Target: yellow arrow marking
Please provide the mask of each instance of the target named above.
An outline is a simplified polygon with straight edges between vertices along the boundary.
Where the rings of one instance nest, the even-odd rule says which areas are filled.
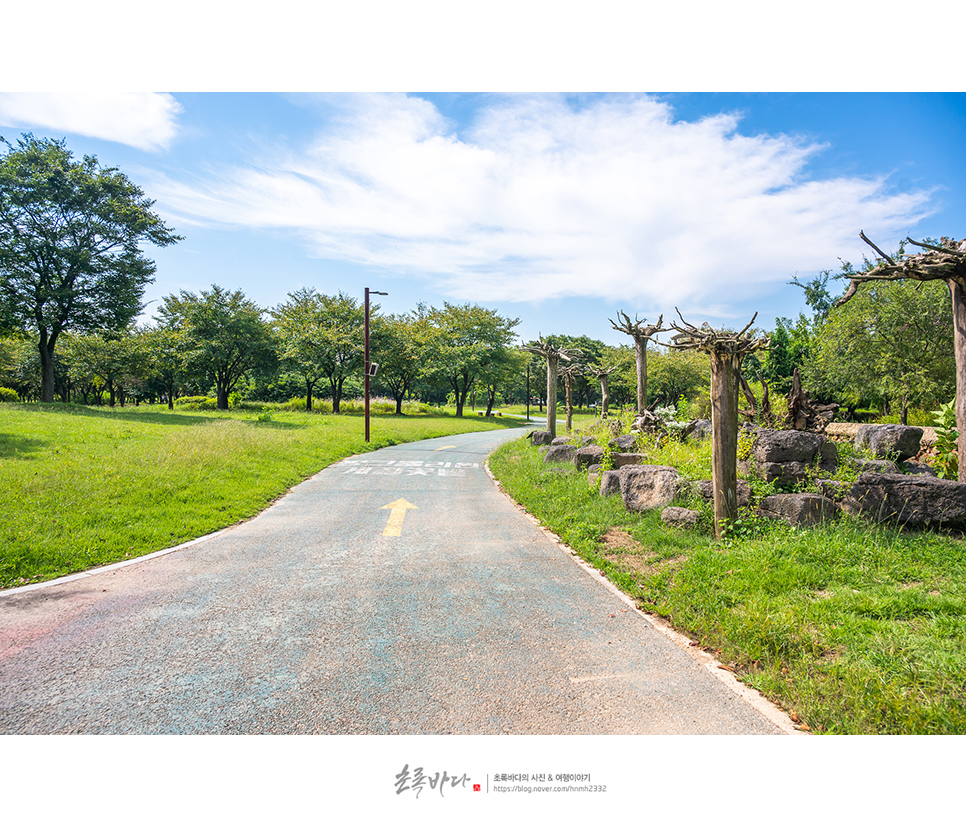
[[[446,446],[440,447],[434,450],[434,451],[438,451],[447,449],[456,448],[456,446],[454,445],[448,445]]]
[[[410,503],[405,499],[401,498],[382,507],[381,509],[389,509],[391,512],[387,523],[383,533],[384,536],[400,536],[406,511],[410,509],[419,509]]]

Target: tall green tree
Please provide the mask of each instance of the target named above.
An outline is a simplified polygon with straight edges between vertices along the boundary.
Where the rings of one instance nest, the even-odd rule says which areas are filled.
[[[476,305],[455,305],[445,302],[442,309],[432,308],[426,312],[432,331],[426,354],[427,374],[445,380],[454,394],[457,416],[462,417],[466,400],[476,381],[499,365],[511,361],[510,347],[517,337],[513,330],[521,320],[501,317],[496,311]]]
[[[158,386],[163,389],[168,409],[173,411],[175,399],[185,371],[185,364],[180,347],[178,331],[164,327],[155,327],[143,331],[144,348],[148,359],[149,376]]]
[[[146,374],[147,358],[143,341],[137,333],[129,331],[72,335],[65,347],[65,358],[71,378],[81,383],[93,382],[95,388],[100,387],[109,393],[109,406],[114,407],[119,400],[123,407],[129,391]]]
[[[274,341],[261,309],[241,291],[230,292],[214,284],[211,289],[196,294],[185,291],[164,298],[156,317],[162,326],[176,332],[187,372],[215,387],[218,409],[228,410],[229,396],[244,377],[261,366],[273,364],[276,360]]]
[[[650,365],[648,377],[648,390],[652,405],[674,405],[682,398],[691,399],[707,387],[710,374],[710,363],[706,353],[695,351],[652,351],[650,355]]]
[[[329,381],[332,392],[334,413],[338,413],[344,379],[359,367],[362,319],[358,313],[355,301],[344,296],[324,296],[312,288],[303,288],[289,294],[288,301],[276,307],[273,313],[273,325],[278,342],[278,351],[283,367],[298,374],[303,381],[306,393],[306,411],[312,411],[312,397],[316,385],[324,379]]]
[[[402,414],[402,404],[405,397],[421,374],[423,367],[423,357],[431,340],[429,324],[424,314],[418,311],[402,315],[371,316],[371,356],[379,365],[376,385],[389,391],[395,400],[397,414]]]
[[[361,373],[364,360],[364,305],[343,292],[333,295],[319,295],[319,301],[322,315],[325,325],[321,344],[320,365],[329,384],[333,413],[339,413],[345,382],[356,374]],[[379,311],[379,305],[370,305],[370,313]]]
[[[871,283],[847,305],[832,308],[814,338],[814,351],[804,364],[804,382],[812,392],[854,408],[863,403],[890,401],[900,404],[903,421],[908,406],[914,404],[929,406],[950,400],[955,391],[955,355],[953,349],[952,313],[948,286],[939,282],[928,282],[918,285],[910,281]]]
[[[0,161],[0,319],[35,334],[41,369],[41,401],[54,401],[54,358],[57,341],[64,331],[90,332],[99,330],[116,331],[128,326],[141,309],[143,289],[152,279],[156,266],[140,249],[144,243],[165,247],[181,239],[152,211],[153,201],[116,168],[102,168],[93,155],[77,162],[64,143],[24,134],[15,146],[2,139],[8,150]]]

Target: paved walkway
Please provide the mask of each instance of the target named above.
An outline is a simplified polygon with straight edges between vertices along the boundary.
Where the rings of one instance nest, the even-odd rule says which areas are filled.
[[[309,479],[254,520],[163,555],[59,584],[0,595],[0,732],[17,733],[642,734],[772,734],[788,732],[792,724],[773,708],[758,709],[735,687],[673,641],[558,546],[495,487],[483,467],[486,454],[522,430],[515,429],[422,441],[347,459]]]

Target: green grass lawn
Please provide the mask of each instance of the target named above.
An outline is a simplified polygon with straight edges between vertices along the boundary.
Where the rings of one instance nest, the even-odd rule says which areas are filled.
[[[371,418],[370,445],[365,444],[362,415],[324,415],[293,412],[188,412],[148,406],[120,409],[81,406],[0,404],[0,588],[37,582],[156,551],[220,529],[253,516],[295,484],[345,456],[393,444],[434,437],[520,425],[518,418],[498,418],[378,415]]]
[[[712,537],[710,511],[702,529],[684,532],[663,525],[658,509],[640,514],[626,512],[619,496],[601,497],[583,472],[542,463],[543,451],[522,440],[509,443],[491,456],[490,467],[510,494],[646,610],[662,617],[719,656],[738,676],[780,705],[813,732],[864,734],[956,734],[966,732],[966,548],[961,538],[930,533],[905,533],[893,527],[870,525],[847,518],[817,528],[794,530],[781,522],[752,522],[739,535],[720,543]],[[692,477],[710,477],[708,447],[670,443],[653,463],[676,463]]]

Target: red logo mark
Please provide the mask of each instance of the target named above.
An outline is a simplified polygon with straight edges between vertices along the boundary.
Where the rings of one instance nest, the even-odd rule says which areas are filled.
[[[481,785],[479,784],[474,784],[473,787],[474,792],[478,792],[481,791]]]

